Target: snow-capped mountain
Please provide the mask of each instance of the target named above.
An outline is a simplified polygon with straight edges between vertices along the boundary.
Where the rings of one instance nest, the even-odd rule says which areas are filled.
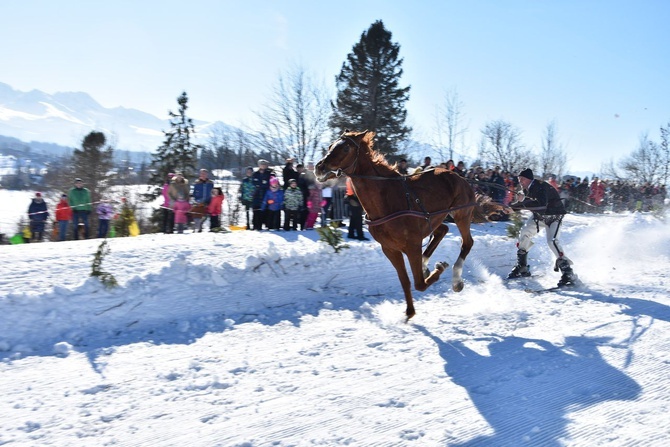
[[[0,83],[0,135],[10,136],[27,142],[34,141],[48,142],[73,147],[78,146],[85,135],[94,130],[103,132],[111,139],[117,149],[139,151],[152,151],[160,145],[164,138],[162,131],[169,129],[169,121],[138,110],[121,107],[113,108],[104,108],[85,92],[59,92],[51,95],[38,90],[27,92],[18,91],[6,84]],[[194,120],[198,132],[202,138],[213,123]]]

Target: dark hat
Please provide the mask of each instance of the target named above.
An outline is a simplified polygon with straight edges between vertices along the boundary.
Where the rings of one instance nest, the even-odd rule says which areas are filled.
[[[35,195],[36,197],[40,197],[42,196],[41,192],[36,192]]]
[[[67,194],[63,193],[62,195],[61,193],[61,198],[66,198],[69,196]]]
[[[519,177],[523,177],[532,180],[534,179],[534,176],[532,170],[529,168],[525,168],[519,175]]]
[[[83,182],[81,178],[76,178],[75,180],[75,184],[77,182]]]
[[[293,178],[292,177],[289,181],[289,183],[297,183],[297,179]]]

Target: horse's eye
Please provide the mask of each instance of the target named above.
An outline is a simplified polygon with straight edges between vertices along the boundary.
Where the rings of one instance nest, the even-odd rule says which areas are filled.
[[[351,148],[347,145],[345,145],[344,148],[344,153],[348,153],[350,149]]]

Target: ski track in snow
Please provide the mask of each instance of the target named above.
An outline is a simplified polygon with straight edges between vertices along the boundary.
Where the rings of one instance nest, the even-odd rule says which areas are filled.
[[[98,240],[3,247],[0,286],[0,390],[0,445],[80,446],[315,446],[665,446],[670,442],[670,361],[669,234],[666,224],[644,216],[567,216],[562,238],[586,287],[533,296],[523,291],[526,286],[549,287],[558,280],[542,233],[530,254],[535,277],[514,284],[502,280],[514,263],[514,242],[505,236],[505,223],[474,225],[475,245],[465,267],[466,289],[458,295],[450,290],[450,270],[424,294],[415,292],[417,317],[403,324],[404,300],[395,272],[375,243],[354,242],[340,254],[316,240],[316,234],[235,232],[230,234],[149,235],[110,241],[111,252],[103,263],[121,285],[108,291],[88,275]],[[454,227],[431,260],[454,262],[460,239]]]

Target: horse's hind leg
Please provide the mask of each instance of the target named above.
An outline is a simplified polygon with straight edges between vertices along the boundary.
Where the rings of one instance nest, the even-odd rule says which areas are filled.
[[[413,303],[413,299],[411,291],[411,284],[405,265],[405,263],[402,252],[386,248],[382,245],[382,250],[386,256],[395,268],[403,290],[406,302],[406,322],[415,315],[415,311]]]
[[[428,245],[424,251],[422,255],[423,275],[426,279],[431,273],[428,265],[430,258],[449,230],[448,226],[445,224],[440,224],[432,233]],[[440,263],[440,264],[444,271],[449,265],[445,262]]]
[[[464,284],[462,277],[462,272],[464,263],[474,243],[471,233],[470,226],[472,218],[472,209],[468,209],[468,210],[455,215],[454,219],[461,235],[461,250],[458,258],[453,267],[452,286],[453,290],[457,292],[462,291]]]

